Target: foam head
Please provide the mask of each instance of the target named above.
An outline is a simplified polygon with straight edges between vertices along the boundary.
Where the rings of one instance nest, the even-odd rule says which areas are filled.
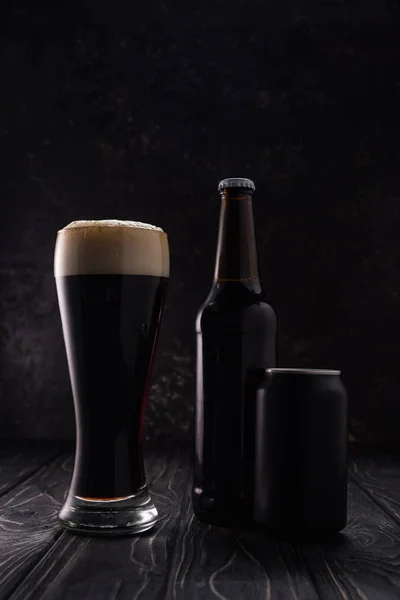
[[[92,221],[74,221],[58,232],[55,251],[54,268],[55,276],[94,274],[114,274],[147,275],[162,277],[169,277],[169,251],[167,234],[160,228],[153,225],[138,222],[113,220],[94,220]]]

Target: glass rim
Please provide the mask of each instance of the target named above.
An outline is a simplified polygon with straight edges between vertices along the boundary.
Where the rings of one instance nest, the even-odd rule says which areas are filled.
[[[326,375],[337,376],[342,374],[340,370],[325,369],[303,368],[305,369],[299,368],[270,368],[265,371],[269,374],[294,374],[317,375]]]

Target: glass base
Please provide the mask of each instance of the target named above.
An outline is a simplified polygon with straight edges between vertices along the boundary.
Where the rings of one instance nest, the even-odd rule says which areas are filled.
[[[123,498],[103,499],[83,498],[69,493],[67,498],[58,516],[61,523],[67,530],[94,535],[133,535],[147,530],[155,525],[158,519],[158,513],[146,487],[137,493]]]

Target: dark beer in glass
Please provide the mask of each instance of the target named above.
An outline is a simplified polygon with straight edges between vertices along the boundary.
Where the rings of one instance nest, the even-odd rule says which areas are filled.
[[[252,204],[252,197],[255,187],[251,179],[233,178],[220,181],[221,209],[215,275],[210,293],[199,311],[196,323],[197,345],[197,381],[195,413],[195,455],[193,501],[195,514],[202,521],[219,525],[237,525],[251,521],[253,509],[254,466],[255,396],[260,376],[264,377],[265,369],[275,366],[276,320],[274,311],[267,302],[259,279]]]
[[[147,491],[142,452],[142,431],[150,374],[169,275],[169,255],[167,234],[155,226],[127,221],[76,221],[59,231],[55,251],[55,278],[74,400],[77,434],[75,464],[68,496],[59,516],[62,524],[69,529],[100,534],[136,533],[150,528],[157,520],[157,511]]]

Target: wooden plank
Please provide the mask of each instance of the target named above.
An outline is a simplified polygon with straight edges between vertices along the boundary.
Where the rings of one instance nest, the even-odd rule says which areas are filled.
[[[43,467],[28,479],[23,481],[11,490],[0,499],[0,598],[5,598],[27,574],[41,557],[52,545],[60,532],[57,517],[71,474],[72,461],[70,456],[64,454]]]
[[[299,547],[308,564],[311,573],[321,597],[327,600],[336,600],[340,597],[344,600],[397,600],[400,596],[400,529],[394,520],[378,507],[374,501],[354,482],[350,480],[349,489],[349,522],[344,534],[337,535],[333,540],[310,544],[301,544]]]
[[[47,463],[58,456],[61,452],[62,447],[58,444],[53,444],[30,442],[2,442],[0,445],[0,497],[42,468]]]
[[[398,484],[398,468],[394,459],[388,465],[387,461],[360,456],[352,462],[350,471],[359,483],[349,482],[349,523],[345,533],[329,541],[297,544],[272,540],[258,532],[235,532],[200,524],[192,516],[190,498],[190,467],[187,453],[176,445],[167,453],[162,451],[155,455],[148,451],[147,469],[153,495],[162,518],[156,529],[132,538],[114,539],[88,538],[61,532],[55,519],[71,475],[72,460],[63,458],[53,462],[31,477],[26,485],[20,485],[0,499],[0,598],[5,598],[13,590],[11,600],[55,600],[60,599],[121,600],[165,598],[173,600],[214,598],[234,600],[283,599],[309,600],[326,599],[389,600],[400,597],[400,528],[392,517],[378,506],[373,498],[380,502],[387,501],[387,512],[392,511],[398,500],[385,487],[385,481],[395,489]],[[383,479],[378,476],[379,469],[386,475]]]
[[[182,502],[190,474],[188,463],[188,455],[177,446],[172,445],[171,451],[159,453],[151,467],[147,466],[148,478],[151,482],[150,488],[161,517],[159,524],[151,531],[132,537],[107,539],[83,537],[64,532],[54,545],[12,595],[12,600],[55,600],[60,599],[89,600],[131,600],[137,597],[141,600],[159,598],[165,587],[178,533]]]
[[[173,447],[169,455],[159,454],[152,468],[153,478],[151,489],[162,518],[157,529],[133,538],[116,539],[86,538],[64,533],[12,596],[11,600],[53,600],[68,598],[79,600],[121,600],[165,598],[171,599],[188,598],[241,598],[252,599],[279,598],[305,600],[316,600],[318,596],[299,551],[288,544],[279,544],[258,533],[246,532],[240,534],[200,524],[193,518],[190,503],[190,467],[187,453]]]
[[[350,462],[350,474],[375,501],[381,507],[389,514],[400,524],[400,449],[394,449],[382,451],[374,449],[362,449],[358,448],[353,450]]]
[[[170,572],[165,598],[169,600],[181,600],[185,599],[201,600],[216,598],[230,600],[317,600],[319,596],[309,575],[306,564],[299,551],[290,544],[269,539],[265,534],[254,531],[235,531],[206,525],[197,521],[192,512],[190,496],[190,487],[187,487],[180,532]]]

